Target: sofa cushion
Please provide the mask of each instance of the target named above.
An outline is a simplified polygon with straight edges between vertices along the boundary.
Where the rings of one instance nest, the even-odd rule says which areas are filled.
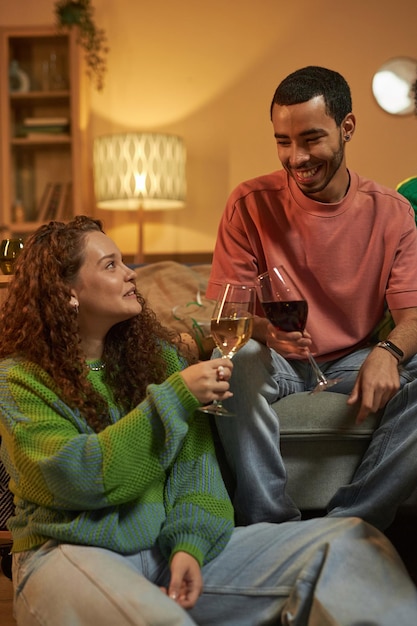
[[[374,414],[368,416],[366,420],[358,425],[354,424],[358,407],[347,405],[347,395],[330,391],[325,391],[317,394],[311,394],[307,392],[291,394],[276,402],[273,406],[280,418],[281,438],[288,438],[296,437],[299,441],[301,436],[306,436],[310,440],[317,438],[326,439],[342,438],[347,439],[365,439],[369,440],[379,420],[379,416]]]
[[[346,405],[347,396],[336,392],[327,391],[312,395],[307,392],[292,394],[272,404],[280,419],[281,451],[288,474],[287,491],[301,511],[324,510],[331,498],[340,486],[350,482],[369,444],[373,431],[379,420],[379,415],[372,414],[360,425],[354,424],[357,408]]]

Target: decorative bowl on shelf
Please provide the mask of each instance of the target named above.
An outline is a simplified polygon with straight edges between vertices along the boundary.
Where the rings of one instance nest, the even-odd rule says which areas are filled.
[[[16,260],[20,253],[23,248],[23,239],[19,238],[10,238],[1,240],[0,249],[0,268],[3,274],[9,275],[14,273],[14,265]]]

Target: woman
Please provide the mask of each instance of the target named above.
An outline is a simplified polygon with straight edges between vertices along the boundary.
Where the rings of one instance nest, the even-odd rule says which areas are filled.
[[[100,222],[81,216],[66,224],[51,221],[32,235],[21,254],[0,319],[0,431],[3,457],[17,509],[8,524],[13,534],[15,609],[18,625],[139,625],[306,624],[315,618],[321,624],[362,624],[370,614],[375,623],[405,625],[417,621],[417,594],[392,546],[375,530],[356,519],[298,521],[280,525],[262,524],[232,530],[233,511],[218,468],[207,419],[194,411],[202,404],[228,397],[232,362],[218,359],[187,365],[181,340],[160,326],[135,287],[135,273],[124,264],[117,246],[103,233]]]

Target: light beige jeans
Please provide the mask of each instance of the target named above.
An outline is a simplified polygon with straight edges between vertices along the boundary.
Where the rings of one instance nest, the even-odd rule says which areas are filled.
[[[195,607],[187,613],[160,591],[159,587],[168,585],[169,569],[157,547],[127,557],[104,549],[49,542],[37,550],[15,555],[13,569],[15,592],[15,612],[19,626],[183,626],[263,626],[275,624],[305,626],[363,626],[367,624],[386,626],[410,626],[417,623],[417,592],[395,550],[380,532],[356,518],[336,519],[324,518],[313,520],[275,524],[262,523],[236,529],[229,543],[219,556],[203,567],[204,590]]]

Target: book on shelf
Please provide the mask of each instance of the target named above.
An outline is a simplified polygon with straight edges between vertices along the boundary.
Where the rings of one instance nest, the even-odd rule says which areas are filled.
[[[26,127],[39,127],[39,126],[43,127],[48,126],[65,126],[69,125],[69,118],[65,117],[28,117],[23,120],[23,125]]]
[[[38,141],[63,140],[68,140],[70,136],[69,133],[55,132],[54,133],[50,132],[30,132],[25,134],[25,139]]]
[[[56,137],[59,136],[63,138],[69,137],[70,126],[69,119],[65,117],[56,117],[40,118],[25,118],[19,128],[17,136],[25,137],[29,139],[49,139],[49,135]]]
[[[72,183],[47,183],[38,206],[37,213],[37,220],[41,222],[52,220],[67,220],[71,218],[72,214]]]
[[[71,200],[71,183],[65,183],[62,187],[55,215],[53,219],[64,221],[70,219],[72,211]]]
[[[47,183],[45,187],[44,191],[41,197],[37,210],[37,221],[43,221],[46,219],[46,215],[48,210],[49,203],[55,186],[51,183]]]
[[[50,199],[45,220],[48,221],[54,219],[56,214],[59,203],[62,190],[62,183],[55,183],[54,186],[53,192]]]

